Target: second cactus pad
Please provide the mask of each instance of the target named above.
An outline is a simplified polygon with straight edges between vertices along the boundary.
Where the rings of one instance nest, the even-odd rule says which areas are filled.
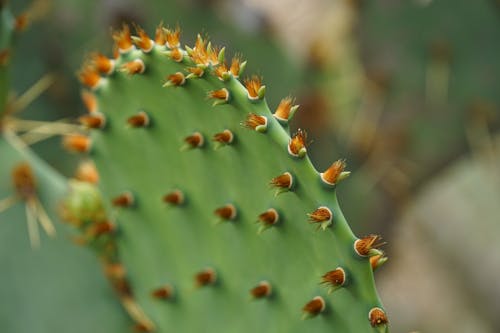
[[[357,240],[348,226],[336,199],[335,186],[346,174],[343,161],[337,161],[323,173],[317,172],[307,156],[307,140],[304,130],[290,137],[287,124],[295,109],[290,98],[285,98],[273,115],[264,99],[265,88],[258,77],[238,81],[245,64],[236,58],[226,64],[223,49],[218,49],[199,36],[194,47],[180,48],[179,31],[159,27],[153,41],[138,27],[138,36],[131,36],[128,26],[115,34],[117,51],[114,60],[96,54],[84,65],[80,78],[91,89],[83,94],[90,113],[82,118],[82,123],[94,129],[90,139],[78,136],[66,138],[66,147],[78,151],[87,151],[95,162],[100,175],[100,187],[108,203],[108,211],[118,226],[115,236],[121,261],[126,269],[134,306],[131,310],[140,330],[162,332],[372,332],[386,329],[387,320],[374,286],[370,256],[378,255],[376,235]]]

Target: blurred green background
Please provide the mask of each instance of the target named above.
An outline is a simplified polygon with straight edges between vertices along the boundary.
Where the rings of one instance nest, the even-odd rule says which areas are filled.
[[[22,94],[41,78],[49,74],[53,81],[49,88],[23,111],[21,118],[43,120],[74,119],[83,112],[76,73],[85,55],[94,50],[104,50],[111,54],[110,28],[120,26],[122,22],[137,22],[151,33],[159,21],[171,26],[178,23],[183,29],[182,43],[191,45],[198,32],[207,34],[215,44],[226,45],[229,55],[240,52],[248,62],[247,73],[261,73],[267,86],[269,106],[273,109],[282,97],[292,94],[301,106],[292,127],[306,129],[312,142],[308,151],[319,170],[338,158],[346,158],[353,176],[339,188],[339,197],[345,214],[356,234],[381,233],[388,244],[385,248],[390,259],[377,274],[377,283],[390,319],[393,332],[500,332],[500,318],[495,314],[500,305],[500,222],[500,114],[500,3],[493,0],[415,0],[411,1],[313,0],[235,0],[146,1],[132,0],[11,0],[14,14],[29,10],[35,20],[17,40],[12,69],[12,94]],[[33,144],[34,151],[67,176],[73,174],[77,159],[62,152],[59,137]],[[19,271],[40,260],[34,258],[55,250],[45,243],[40,252],[29,256],[27,241],[4,238],[5,242],[21,242],[25,252],[14,264],[6,254],[0,255],[0,266]],[[48,262],[36,268],[42,272],[36,279],[61,279],[61,263]],[[0,319],[8,321],[10,314],[32,302],[27,299],[7,305],[3,292]],[[0,290],[8,290],[14,275],[0,272]],[[12,326],[12,332],[23,332],[23,326]],[[32,270],[20,272],[29,280]],[[86,261],[88,253],[79,253]]]

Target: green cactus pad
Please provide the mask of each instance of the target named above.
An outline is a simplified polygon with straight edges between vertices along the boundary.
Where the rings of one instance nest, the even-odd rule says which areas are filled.
[[[36,195],[57,229],[57,237],[49,239],[39,225],[41,241],[39,248],[33,249],[29,242],[26,211],[26,202],[20,198],[16,198],[15,202],[0,213],[0,262],[3,270],[0,276],[0,292],[3,300],[0,304],[0,324],[2,332],[34,332],[38,333],[67,332],[81,333],[88,332],[105,333],[126,331],[130,322],[101,271],[100,265],[90,252],[83,248],[75,246],[71,241],[71,229],[57,222],[56,216],[62,197],[67,193],[67,180],[23,146],[16,139],[6,134],[0,136],[0,202],[16,195],[11,178],[12,170],[17,166],[22,164],[30,166],[36,181]]]
[[[204,67],[196,56],[202,47],[171,50],[165,46],[155,45],[149,53],[136,48],[121,53],[115,61],[115,72],[101,78],[93,89],[98,103],[98,110],[106,120],[106,127],[92,131],[89,155],[95,162],[101,178],[100,184],[110,215],[118,226],[116,237],[120,257],[127,270],[134,298],[154,325],[139,322],[139,329],[160,332],[366,332],[383,331],[387,328],[384,320],[376,322],[368,318],[370,310],[382,306],[375,289],[369,257],[360,257],[354,250],[355,238],[338,205],[334,185],[325,184],[307,156],[294,158],[288,151],[290,137],[286,122],[276,120],[263,97],[265,89],[257,85],[253,100],[248,97],[247,90],[233,74],[216,64],[217,54]],[[323,274],[343,267],[346,282],[329,295],[330,286],[321,283]],[[332,223],[320,228],[307,217],[319,207],[326,207],[333,213]],[[270,180],[287,172],[294,178],[290,191],[276,195],[276,189],[269,185]],[[262,299],[252,299],[250,290],[263,281],[270,283],[272,294]],[[153,292],[166,285],[172,286],[174,296],[168,299],[151,296]],[[211,138],[227,129],[234,135],[233,141],[222,143]],[[314,316],[319,309],[308,303],[320,295],[326,304],[324,311]],[[228,96],[210,100],[209,93],[225,88]],[[203,76],[189,75],[188,67],[205,68]],[[171,59],[180,51],[183,57],[179,63]],[[266,125],[251,123],[264,120],[258,116],[267,117]],[[302,313],[307,303],[310,313]]]

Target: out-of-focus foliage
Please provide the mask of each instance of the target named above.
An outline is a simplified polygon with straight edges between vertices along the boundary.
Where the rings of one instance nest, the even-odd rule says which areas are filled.
[[[57,213],[61,197],[66,190],[65,180],[36,157],[28,152],[20,152],[0,136],[0,200],[15,195],[11,177],[13,168],[20,163],[28,163],[33,170],[37,186],[37,196],[56,225],[57,238],[48,238],[40,229],[41,243],[40,249],[33,249],[30,245],[28,234],[26,203],[20,199],[11,207],[0,213],[0,261],[2,268],[0,274],[0,293],[2,297],[0,304],[0,316],[1,330],[5,332],[73,332],[78,333],[91,332],[102,333],[126,331],[130,324],[113,291],[106,280],[99,264],[89,250],[76,246],[71,240],[71,234],[68,227],[58,223]]]

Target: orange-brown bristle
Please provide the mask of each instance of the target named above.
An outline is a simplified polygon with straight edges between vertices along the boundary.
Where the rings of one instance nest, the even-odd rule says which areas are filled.
[[[253,113],[249,113],[243,125],[247,128],[255,130],[260,126],[264,126],[267,124],[267,120],[268,119],[263,116],[257,115]]]
[[[216,133],[213,137],[213,141],[218,142],[222,144],[229,144],[233,142],[234,137],[233,133],[229,130],[225,130],[219,133]]]
[[[89,227],[88,234],[93,237],[97,237],[105,234],[109,234],[113,233],[116,229],[115,225],[108,221],[104,221],[104,222],[95,223]]]
[[[141,74],[145,71],[145,66],[144,62],[140,59],[136,59],[129,62],[125,63],[121,66],[121,70],[126,73],[130,75]]]
[[[133,195],[129,192],[125,192],[112,199],[112,205],[116,207],[131,207],[134,203],[134,199]]]
[[[198,67],[188,67],[187,70],[191,73],[199,77],[203,76],[204,74],[204,70],[202,68]]]
[[[369,314],[369,318],[371,326],[374,327],[387,324],[388,323],[388,319],[385,313],[381,308],[375,307],[370,310]]]
[[[254,75],[249,80],[248,78],[244,80],[244,84],[248,92],[249,97],[253,99],[255,99],[259,98],[259,91],[262,86],[261,78],[258,76]]]
[[[309,316],[315,316],[324,311],[324,310],[326,306],[325,302],[323,298],[319,296],[315,296],[312,300],[305,304],[303,308],[302,307],[303,312],[307,314]]]
[[[208,56],[206,47],[207,41],[200,36],[202,35],[198,35],[192,52],[190,55],[192,59],[196,64],[205,66],[208,65]]]
[[[109,74],[113,71],[114,67],[114,61],[108,58],[104,55],[100,53],[95,53],[91,55],[91,61],[99,73],[104,74]]]
[[[127,119],[127,122],[131,127],[136,128],[146,127],[149,126],[150,121],[149,116],[144,112],[142,111],[137,114],[132,116]]]
[[[120,278],[118,279],[112,279],[111,282],[114,289],[120,296],[125,297],[131,297],[132,295],[132,290],[130,284],[126,278]]]
[[[11,175],[13,185],[17,195],[23,199],[27,200],[34,197],[36,192],[36,182],[33,171],[28,163],[20,163],[13,168]]]
[[[105,119],[103,115],[97,113],[93,113],[88,115],[84,115],[78,118],[79,122],[84,126],[91,129],[96,129],[103,128],[105,124]]]
[[[115,31],[112,36],[120,52],[123,53],[130,51],[133,47],[133,44],[131,36],[130,28],[127,24],[123,24],[121,30]]]
[[[227,101],[229,98],[229,93],[227,89],[226,88],[222,88],[222,89],[211,91],[210,91],[208,95],[210,98]]]
[[[226,64],[224,63],[222,63],[217,66],[214,71],[217,76],[221,79],[223,79],[223,77],[227,72],[228,74],[229,69],[228,69]]]
[[[163,22],[159,22],[161,23],[156,27],[155,34],[155,43],[158,45],[162,46],[166,44],[166,34],[165,29],[163,26]]]
[[[151,294],[152,297],[158,299],[163,299],[163,300],[171,298],[173,295],[173,291],[171,287],[167,285],[168,286],[163,286],[152,291]]]
[[[218,46],[214,46],[214,47],[207,48],[208,58],[209,62],[213,65],[211,66],[215,66],[219,64],[219,53],[221,52],[222,48]]]
[[[209,268],[197,273],[195,276],[195,282],[196,286],[200,287],[205,286],[216,283],[216,274],[214,270],[210,268]]]
[[[364,237],[355,241],[354,246],[357,253],[361,256],[368,256],[370,253],[372,249],[376,249],[382,246],[384,244],[378,242],[381,240],[381,236],[372,234]]]
[[[97,87],[99,85],[101,78],[96,68],[92,65],[88,63],[83,65],[83,67],[78,74],[78,77],[82,84],[83,84],[93,89]]]
[[[204,140],[203,136],[198,132],[196,132],[184,138],[184,142],[191,148],[197,148],[203,146]]]
[[[336,184],[339,179],[339,177],[344,170],[346,166],[346,164],[344,160],[337,160],[324,172],[321,175],[321,177],[326,183],[331,184]]]
[[[328,272],[323,275],[321,283],[334,287],[342,286],[344,284],[345,280],[345,271],[341,268],[335,268],[337,269]]]
[[[277,223],[279,219],[279,215],[277,211],[273,208],[270,208],[258,216],[258,221],[264,224],[265,225],[269,226],[273,225]]]
[[[195,42],[195,45],[193,49],[195,51],[206,52],[206,47],[207,41],[199,34],[198,33],[197,38]]]
[[[145,30],[140,27],[136,25],[135,24],[135,28],[138,35],[138,38],[133,39],[136,45],[144,52],[148,52],[152,50],[153,46],[153,42],[148,35]]]
[[[179,72],[172,74],[167,77],[167,82],[174,86],[180,86],[184,84],[185,82],[185,77],[183,73]]]
[[[134,330],[137,332],[153,332],[153,330],[150,326],[143,323],[136,323],[134,326]]]
[[[117,45],[113,45],[112,51],[113,59],[116,60],[120,57],[120,53],[119,49]]]
[[[180,62],[182,61],[184,57],[182,52],[181,52],[180,48],[173,48],[170,52],[170,58],[176,62]]]
[[[107,277],[111,279],[123,279],[126,275],[126,271],[124,267],[121,263],[106,263],[103,268],[104,268],[104,272]]]
[[[175,190],[163,196],[163,200],[166,204],[167,203],[174,205],[181,205],[184,201],[184,197],[183,193],[179,190]]]
[[[241,68],[240,69],[241,63],[241,58],[238,56],[236,56],[232,58],[232,60],[231,65],[229,70],[232,74],[233,76],[237,78],[239,76]]]
[[[82,102],[83,102],[85,107],[89,113],[93,113],[97,112],[98,108],[97,100],[94,94],[86,90],[82,90],[81,95]]]
[[[236,218],[237,213],[236,209],[233,204],[229,204],[215,209],[214,214],[220,218],[224,220],[231,220]]]
[[[303,153],[306,148],[307,133],[304,130],[298,129],[297,133],[290,139],[288,146],[289,153],[294,156],[298,156]]]
[[[14,21],[14,29],[19,32],[24,31],[27,27],[29,23],[29,19],[27,11],[26,13],[23,13],[17,16]]]
[[[11,51],[8,49],[2,49],[4,50],[0,50],[0,66],[4,66],[9,63],[10,58],[11,54]]]
[[[70,135],[63,137],[62,143],[64,148],[71,152],[82,153],[88,152],[90,149],[91,144],[91,140],[87,136],[81,135]]]
[[[280,103],[277,108],[274,114],[274,115],[277,119],[284,120],[288,120],[290,116],[290,114],[294,101],[292,97],[288,96],[280,101]]]
[[[257,299],[262,298],[268,297],[271,295],[272,289],[270,284],[266,281],[263,281],[249,291],[252,297]]]
[[[167,47],[171,49],[178,48],[180,47],[180,39],[181,31],[179,26],[178,26],[173,30],[167,29],[163,30],[165,31],[165,35],[166,43]]]
[[[372,256],[369,259],[372,270],[374,270],[378,268],[380,266],[387,261],[387,257],[383,254],[380,254]]]
[[[99,175],[97,170],[93,162],[87,161],[80,163],[80,164],[77,169],[75,176],[76,179],[85,182],[96,184],[99,182]]]
[[[271,186],[283,189],[290,189],[293,183],[293,179],[291,174],[287,172],[285,173],[280,175],[272,179],[271,178],[270,184]]]
[[[331,210],[325,207],[319,207],[313,212],[309,214],[308,213],[310,223],[320,223],[331,220],[332,219],[332,215]]]

